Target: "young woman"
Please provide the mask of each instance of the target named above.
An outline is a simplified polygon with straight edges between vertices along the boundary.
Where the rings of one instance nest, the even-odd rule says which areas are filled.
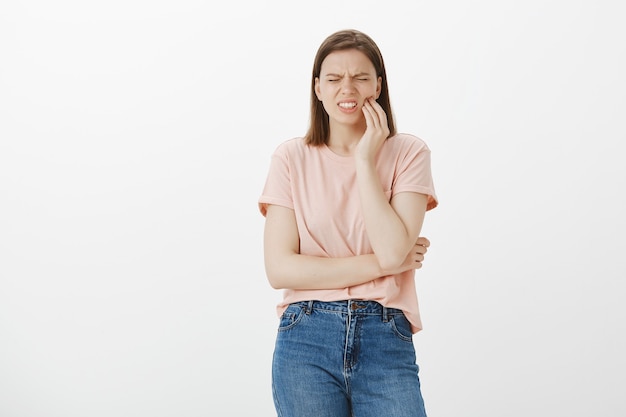
[[[314,61],[311,88],[311,123],[305,136],[287,140],[277,147],[272,157],[268,176],[258,205],[265,218],[264,249],[266,274],[272,287],[283,290],[283,300],[277,307],[280,320],[272,367],[273,396],[278,415],[284,417],[414,417],[426,415],[421,393],[412,335],[422,329],[414,280],[415,270],[420,268],[429,244],[428,239],[419,236],[426,212],[437,205],[430,167],[430,150],[422,140],[410,134],[397,133],[390,103],[385,67],[379,48],[369,36],[356,30],[344,30],[332,34],[320,45]]]

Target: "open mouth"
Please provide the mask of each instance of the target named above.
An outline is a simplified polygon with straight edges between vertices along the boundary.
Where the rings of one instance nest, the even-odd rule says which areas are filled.
[[[340,102],[342,103],[338,103],[338,105],[339,107],[345,109],[349,109],[347,110],[357,107],[357,103],[355,102]]]

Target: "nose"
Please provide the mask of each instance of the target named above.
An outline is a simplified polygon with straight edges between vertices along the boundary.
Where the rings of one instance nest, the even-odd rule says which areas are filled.
[[[353,80],[349,77],[345,77],[342,81],[341,86],[341,90],[344,92],[350,92],[354,91],[354,84]]]

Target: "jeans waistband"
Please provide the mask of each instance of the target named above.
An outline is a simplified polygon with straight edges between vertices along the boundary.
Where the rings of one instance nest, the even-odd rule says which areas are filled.
[[[310,314],[314,310],[321,310],[330,311],[354,315],[378,315],[382,316],[384,321],[390,316],[403,314],[402,310],[394,308],[388,308],[375,301],[367,300],[352,300],[330,301],[328,302],[313,300],[303,301],[292,303],[295,305],[301,306],[305,310],[306,314]]]

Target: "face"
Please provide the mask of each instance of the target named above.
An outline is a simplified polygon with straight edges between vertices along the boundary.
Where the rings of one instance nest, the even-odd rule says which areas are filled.
[[[320,75],[315,81],[315,93],[329,115],[330,123],[361,124],[365,123],[362,108],[365,100],[371,97],[378,98],[381,88],[382,78],[377,76],[374,66],[365,54],[355,49],[332,52],[322,61]]]

